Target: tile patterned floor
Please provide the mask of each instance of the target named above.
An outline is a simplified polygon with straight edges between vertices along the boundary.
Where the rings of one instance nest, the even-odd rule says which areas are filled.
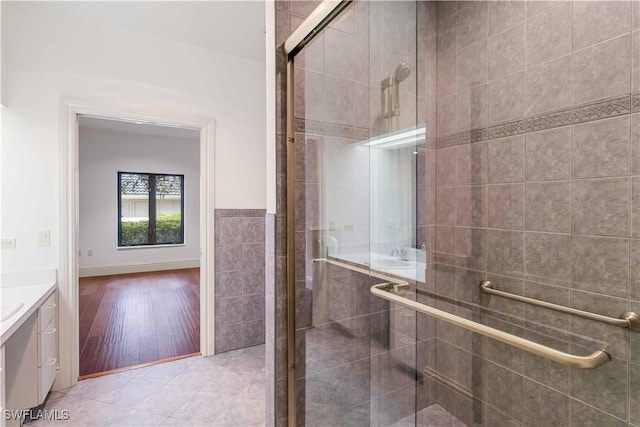
[[[264,345],[234,351],[206,358],[194,357],[83,381],[68,389],[52,393],[44,409],[49,410],[69,410],[70,419],[66,421],[53,421],[37,420],[27,425],[34,427],[57,426],[71,427],[82,426],[263,426],[265,422],[265,386]]]

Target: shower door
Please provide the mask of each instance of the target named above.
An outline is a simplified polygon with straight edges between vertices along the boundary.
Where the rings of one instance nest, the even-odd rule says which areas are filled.
[[[402,421],[414,423],[417,397],[416,344],[416,313],[370,295],[370,286],[388,281],[387,276],[415,282],[417,273],[424,275],[426,237],[417,235],[416,171],[424,154],[425,124],[416,122],[418,66],[416,55],[416,2],[354,2],[295,56],[296,230],[296,318],[298,425],[338,426],[387,425]]]
[[[513,2],[491,1],[450,2],[354,1],[294,56],[295,129],[296,391],[297,425],[320,426],[415,425],[434,426],[640,426],[640,334],[629,312],[640,312],[639,176],[640,128],[640,6],[635,2]],[[615,17],[621,25],[600,28]],[[547,42],[550,33],[566,44]]]

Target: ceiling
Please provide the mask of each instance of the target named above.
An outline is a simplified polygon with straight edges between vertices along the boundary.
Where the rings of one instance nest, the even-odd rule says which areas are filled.
[[[265,61],[265,1],[252,1],[228,0],[226,1],[64,1],[44,2],[40,4],[64,13],[75,14],[111,25],[149,34],[209,49],[236,55],[258,61]]]
[[[100,118],[89,116],[80,116],[79,127],[82,130],[94,130],[134,134],[169,138],[192,139],[196,141],[200,141],[200,133],[199,129],[175,127],[157,124],[139,123],[131,121],[126,121]]]

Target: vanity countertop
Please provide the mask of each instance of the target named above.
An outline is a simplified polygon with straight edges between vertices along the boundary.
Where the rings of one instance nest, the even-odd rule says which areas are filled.
[[[46,272],[26,273],[21,276],[23,280],[18,280],[15,275],[9,279],[3,276],[3,285],[0,289],[0,302],[2,309],[0,320],[7,317],[5,321],[0,321],[0,345],[3,345],[9,338],[37,309],[56,289],[56,273],[54,269]]]
[[[389,256],[381,254],[371,253],[345,253],[347,254],[333,255],[331,256],[337,260],[341,260],[353,263],[372,270],[389,275],[424,283],[426,274],[426,264],[422,262],[411,261],[403,262],[406,266],[389,268],[384,266],[385,264],[379,261],[394,261],[398,262],[398,257]]]

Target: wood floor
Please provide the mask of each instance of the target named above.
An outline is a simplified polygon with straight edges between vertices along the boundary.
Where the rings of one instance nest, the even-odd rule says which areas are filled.
[[[79,283],[80,295],[80,377],[87,375],[178,356],[199,352],[199,269],[190,269],[85,278],[81,278]]]

